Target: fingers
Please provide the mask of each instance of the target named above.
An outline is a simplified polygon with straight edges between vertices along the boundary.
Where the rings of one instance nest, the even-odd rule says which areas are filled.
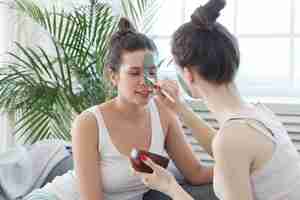
[[[158,168],[156,167],[160,167],[158,165],[153,162],[150,158],[145,155],[141,155],[141,159],[143,163],[144,162],[147,165],[154,171]],[[135,174],[139,173],[140,174],[149,174],[147,173],[139,172],[134,169],[132,165],[129,166],[131,172]],[[129,162],[131,162],[129,158],[128,161]]]
[[[158,84],[161,86],[166,86],[172,88],[177,88],[178,86],[177,82],[174,80],[162,80],[158,81]]]
[[[136,171],[135,170],[134,175],[141,177],[142,182],[147,186],[150,185],[150,182],[152,174],[145,173]]]
[[[134,170],[134,168],[132,168],[134,172],[133,171],[133,175],[138,176],[139,176],[144,184],[149,187],[151,184],[151,177],[153,177],[153,174],[154,172],[150,174],[149,173],[145,173]],[[144,160],[143,162],[154,170],[152,167],[154,165],[150,164],[151,162]],[[149,158],[148,160],[150,160]]]
[[[158,165],[154,163],[151,159],[145,156],[143,160],[143,162],[147,165],[155,172],[159,167]]]
[[[147,186],[147,187],[151,187],[152,183],[152,181],[151,177],[147,176],[143,176],[142,179],[143,184]]]
[[[160,88],[165,91],[173,97],[174,97],[178,96],[179,88],[176,82],[175,81],[171,81],[169,80],[167,81],[163,81],[158,84],[160,84]]]
[[[179,101],[179,88],[177,82],[173,80],[163,80],[158,82],[159,88],[158,86],[157,92],[159,100],[160,100],[166,105],[171,106],[170,108],[173,106],[177,105],[177,104]]]

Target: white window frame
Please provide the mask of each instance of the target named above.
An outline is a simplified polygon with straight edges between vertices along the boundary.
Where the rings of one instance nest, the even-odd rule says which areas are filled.
[[[300,34],[295,32],[296,22],[295,24],[296,19],[296,15],[295,0],[291,0],[290,15],[290,29],[288,34],[239,34],[237,24],[238,26],[238,3],[241,3],[241,0],[234,0],[234,14],[233,29],[232,33],[238,38],[238,40],[246,38],[249,39],[249,38],[253,39],[258,38],[282,38],[289,39],[290,43],[290,48],[289,69],[288,67],[289,73],[289,78],[290,80],[288,84],[289,86],[288,88],[284,87],[283,88],[273,87],[267,87],[260,85],[254,86],[256,85],[246,85],[241,82],[240,81],[238,85],[240,86],[242,92],[245,96],[253,98],[254,97],[268,97],[300,98],[300,85],[296,85],[296,81],[295,70],[296,69],[295,54],[296,49],[295,44],[296,39],[300,39]],[[189,0],[181,0],[181,24],[185,22],[186,16],[185,17],[186,10],[186,6]],[[160,35],[154,34],[149,36],[155,40],[164,40],[172,38],[170,35]],[[173,76],[169,74],[174,74],[174,70],[161,70],[162,76],[166,75],[167,77]]]

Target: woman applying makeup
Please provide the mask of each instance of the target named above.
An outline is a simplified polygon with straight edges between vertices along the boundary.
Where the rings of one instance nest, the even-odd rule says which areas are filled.
[[[195,9],[191,17],[191,21],[179,27],[173,35],[171,46],[173,57],[180,73],[194,97],[201,98],[220,124],[220,128],[216,136],[211,137],[205,132],[199,131],[203,123],[188,107],[179,100],[178,86],[174,82],[168,81],[160,82],[160,87],[176,100],[174,104],[164,96],[159,96],[162,102],[181,117],[185,123],[191,129],[194,136],[213,155],[215,163],[214,168],[214,190],[219,199],[224,200],[277,200],[281,199],[296,200],[300,199],[300,156],[283,126],[273,113],[264,104],[249,104],[242,97],[234,80],[239,68],[240,55],[237,40],[226,28],[216,21],[221,11],[225,6],[225,0],[211,0],[206,4]],[[172,175],[149,160],[144,160],[154,170],[154,174],[140,174],[145,184],[154,189],[164,192],[176,200],[188,200],[192,199],[176,182]]]

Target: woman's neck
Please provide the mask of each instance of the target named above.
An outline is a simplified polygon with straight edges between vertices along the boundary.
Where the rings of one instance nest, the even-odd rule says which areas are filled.
[[[208,108],[215,116],[220,124],[223,124],[230,115],[239,113],[244,109],[248,107],[250,107],[250,105],[243,100],[240,95],[234,83],[231,83],[233,84],[218,86],[207,86],[204,93],[203,98],[204,101]]]
[[[140,116],[144,116],[147,108],[147,105],[143,106],[138,105],[127,101],[118,96],[114,100],[115,107],[117,111],[121,114],[121,113],[125,114],[126,113],[127,118],[131,117],[135,118]]]

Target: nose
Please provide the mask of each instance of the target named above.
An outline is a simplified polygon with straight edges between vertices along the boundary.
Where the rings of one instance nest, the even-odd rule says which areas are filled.
[[[145,85],[146,82],[145,79],[146,78],[144,74],[143,73],[140,77],[139,83]]]

